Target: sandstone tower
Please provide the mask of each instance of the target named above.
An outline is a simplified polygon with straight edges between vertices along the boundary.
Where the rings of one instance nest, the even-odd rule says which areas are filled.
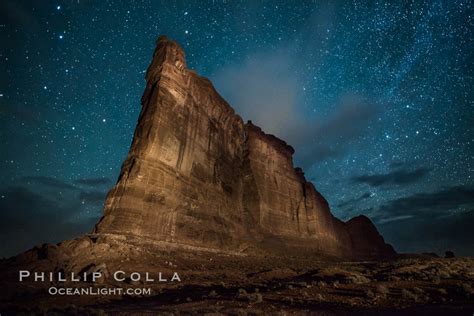
[[[273,252],[318,253],[341,257],[381,256],[394,253],[393,249],[386,244],[368,218],[360,216],[345,223],[332,216],[327,202],[310,182],[306,181],[302,170],[294,167],[292,162],[293,148],[277,137],[267,134],[250,122],[245,124],[232,108],[216,91],[210,81],[187,69],[183,49],[176,43],[161,35],[146,75],[146,88],[141,101],[142,108],[128,156],[122,167],[118,182],[107,196],[104,215],[95,228],[96,233],[116,233],[181,244],[226,250],[242,251],[250,249]]]

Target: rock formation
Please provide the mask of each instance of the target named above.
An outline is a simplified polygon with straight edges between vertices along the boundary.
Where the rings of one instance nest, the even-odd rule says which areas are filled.
[[[137,236],[149,239],[226,250],[254,249],[273,252],[293,250],[297,252],[316,252],[341,257],[379,256],[393,254],[393,249],[386,244],[368,218],[359,216],[345,223],[332,216],[327,202],[311,183],[307,182],[301,169],[293,167],[292,158],[294,149],[282,140],[267,134],[250,122],[245,124],[232,108],[216,91],[210,81],[187,69],[183,50],[178,44],[163,36],[158,39],[152,62],[146,73],[147,85],[141,101],[142,108],[128,156],[122,167],[118,182],[108,195],[105,205],[104,215],[94,230],[98,234],[112,233]]]

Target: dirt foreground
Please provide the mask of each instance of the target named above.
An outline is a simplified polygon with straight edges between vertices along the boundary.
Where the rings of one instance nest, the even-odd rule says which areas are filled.
[[[176,246],[166,243],[146,243],[111,235],[98,239],[88,236],[56,245],[44,245],[13,258],[3,260],[0,264],[2,294],[0,304],[1,315],[31,313],[54,315],[59,314],[97,315],[112,314],[163,314],[168,315],[191,314],[286,314],[340,315],[351,314],[388,314],[471,315],[474,311],[474,258],[438,258],[430,256],[404,256],[382,261],[344,262],[332,258],[277,256],[265,254],[225,253],[199,248]],[[35,272],[45,272],[43,281],[40,276],[35,282]],[[69,289],[71,295],[60,294],[61,289]],[[88,294],[78,294],[79,289],[88,289]],[[133,292],[117,294],[118,288]],[[116,293],[100,294],[96,292],[111,290]],[[23,271],[23,281],[19,281],[19,272]],[[58,281],[58,273],[67,280]],[[100,277],[93,281],[94,274]]]

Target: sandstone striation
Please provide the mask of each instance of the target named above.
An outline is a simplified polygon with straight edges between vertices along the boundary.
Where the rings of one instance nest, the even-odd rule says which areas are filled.
[[[345,258],[392,255],[394,251],[384,241],[368,218],[359,217],[344,223],[333,216],[325,199],[305,177],[302,169],[293,167],[292,156],[295,150],[279,138],[265,133],[251,122],[245,124],[232,108],[216,91],[210,81],[187,69],[183,49],[176,43],[161,35],[146,75],[147,85],[141,101],[142,108],[129,153],[122,167],[118,181],[106,199],[104,215],[95,228],[95,234],[120,234],[180,244],[227,250],[251,250],[286,253],[290,249],[298,253],[320,253]]]

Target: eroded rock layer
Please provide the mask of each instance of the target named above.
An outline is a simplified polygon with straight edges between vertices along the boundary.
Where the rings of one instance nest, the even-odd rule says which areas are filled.
[[[105,205],[104,216],[94,229],[96,233],[110,233],[127,234],[159,240],[227,250],[259,249],[267,251],[285,251],[289,249],[322,253],[342,257],[375,256],[393,254],[393,249],[385,243],[370,220],[357,219],[344,223],[331,214],[327,202],[310,182],[306,182],[302,169],[292,167],[293,148],[275,136],[266,134],[251,122],[245,123],[216,91],[210,81],[187,69],[183,51],[178,44],[161,36],[146,75],[147,84],[142,100],[142,109],[128,156],[124,163],[116,186],[109,192]]]

